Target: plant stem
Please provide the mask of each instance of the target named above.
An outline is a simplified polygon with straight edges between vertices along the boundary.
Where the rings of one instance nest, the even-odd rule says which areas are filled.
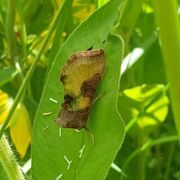
[[[13,63],[14,58],[16,55],[16,38],[14,30],[15,13],[15,8],[14,4],[15,4],[14,0],[7,0],[7,10],[5,26],[5,30],[6,34],[7,42],[9,46],[9,52],[12,65]]]
[[[171,171],[171,166],[173,159],[175,148],[175,143],[171,143],[171,145],[169,151],[167,160],[167,164],[164,176],[163,180],[168,180],[169,179],[169,175]]]
[[[5,121],[2,126],[0,130],[0,138],[1,138],[14,112],[23,95],[33,73],[42,54],[55,28],[57,19],[58,19],[59,15],[61,11],[61,7],[60,7],[51,25],[47,35],[46,36],[42,43],[42,45],[33,63],[25,77],[22,83],[13,103]]]
[[[134,175],[134,179],[137,180],[144,180],[145,178],[145,166],[146,162],[145,164],[146,159],[145,154],[146,156],[146,150],[143,151],[137,156],[136,161],[137,166],[135,167],[136,169],[136,171]],[[137,141],[138,147],[141,147],[147,140],[148,139],[146,134],[145,134],[143,130],[141,130],[138,137]]]
[[[136,120],[138,119],[136,115],[132,120],[129,121],[125,127],[125,131],[126,133],[132,128],[130,127],[134,127],[132,126],[138,121]]]
[[[26,27],[24,19],[24,14],[22,1],[17,1],[17,10],[19,17],[19,26],[21,43],[22,44],[23,56],[24,61],[26,62],[27,56],[27,40]]]
[[[10,146],[7,140],[6,141],[6,137],[3,135],[2,139],[0,141],[0,160],[8,177],[10,178],[8,179],[19,180],[25,180],[25,178],[20,168],[20,166],[19,166],[13,153],[11,150]]]
[[[158,0],[154,0],[155,14],[158,26],[160,27],[160,37],[162,52],[164,57],[164,61],[166,72],[167,78],[170,85],[170,96],[172,103],[172,108],[175,119],[176,128],[178,133],[179,139],[180,141],[180,98],[179,94],[180,90],[180,51],[180,31],[179,20],[177,10],[177,3],[176,1],[168,0],[164,0],[163,2]]]

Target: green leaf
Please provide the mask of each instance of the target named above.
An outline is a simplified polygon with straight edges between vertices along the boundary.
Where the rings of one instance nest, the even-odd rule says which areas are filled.
[[[12,67],[13,68],[9,68],[1,70],[0,71],[0,88],[2,86],[13,79],[16,75],[17,74],[17,70],[16,69]]]
[[[54,42],[53,42],[50,54],[50,59],[53,60],[59,49],[61,45],[62,41],[62,32],[63,32],[65,27],[66,27],[68,20],[69,15],[70,17],[70,13],[72,2],[72,0],[65,0],[62,5],[61,12],[58,19],[57,23],[56,34],[55,32]]]
[[[33,0],[29,1],[25,1],[24,6],[24,17],[26,24],[27,30],[27,34],[39,34],[43,31],[45,30],[45,29],[49,24],[52,19],[51,18],[54,12],[53,1],[46,0],[40,1]]]
[[[106,71],[100,86],[97,91],[97,94],[105,94],[99,98],[93,106],[87,125],[91,131],[95,139],[95,145],[93,145],[90,135],[83,129],[78,132],[71,129],[61,129],[61,137],[59,134],[59,128],[52,122],[57,118],[60,108],[60,104],[62,104],[64,95],[62,85],[59,81],[60,71],[67,60],[73,53],[81,50],[85,50],[92,46],[95,48],[103,48],[104,46],[103,41],[106,40],[107,36],[113,25],[118,15],[118,8],[120,4],[119,0],[109,2],[104,6],[96,11],[73,32],[59,52],[53,64],[49,74],[35,120],[34,126],[32,146],[32,175],[34,179],[54,179],[61,175],[66,179],[76,179],[80,180],[91,179],[104,179],[116,154],[119,149],[124,137],[124,125],[117,111],[117,102],[119,87],[120,66],[122,55],[122,43],[119,37],[113,36],[109,37],[104,48],[106,56]],[[66,156],[72,163],[68,171],[67,167]],[[49,100],[49,98],[53,98],[59,101],[59,104],[54,103]],[[48,116],[42,116],[46,112],[52,112],[52,114]],[[84,146],[84,150],[81,157],[79,158],[80,153],[79,152]]]
[[[37,103],[38,102],[39,102],[42,92],[44,83],[44,79],[46,74],[47,69],[46,68],[41,66],[37,66],[35,71],[34,71],[33,75],[31,79],[31,87],[33,96]]]
[[[156,85],[145,85],[134,87],[133,88],[124,90],[120,98],[119,103],[119,108],[123,118],[127,123],[128,121],[130,126],[131,122],[133,125],[136,121],[137,125],[135,129],[134,127],[134,134],[138,134],[139,128],[141,129],[145,129],[146,127],[147,133],[150,132],[154,129],[149,127],[154,127],[163,122],[165,119],[167,115],[168,111],[168,107],[169,101],[167,96],[165,93],[165,89],[164,85],[158,84]]]
[[[151,47],[146,52],[144,57],[143,60],[144,61],[143,78],[142,78],[145,83],[150,84],[158,83],[166,84],[167,82],[165,75],[164,67],[163,65],[163,61],[160,49],[160,46],[157,40],[155,43],[153,43]]]

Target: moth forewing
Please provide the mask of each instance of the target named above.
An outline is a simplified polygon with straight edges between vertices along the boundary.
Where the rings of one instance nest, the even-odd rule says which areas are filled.
[[[64,101],[57,119],[56,122],[60,127],[67,128],[81,129],[81,128],[85,127],[87,122],[90,111],[90,106],[91,108],[93,98],[97,87],[103,75],[105,67],[105,62],[104,58],[105,58],[104,52],[101,48],[96,50],[94,50],[79,52],[72,55],[64,66],[61,73],[60,78],[64,88]]]

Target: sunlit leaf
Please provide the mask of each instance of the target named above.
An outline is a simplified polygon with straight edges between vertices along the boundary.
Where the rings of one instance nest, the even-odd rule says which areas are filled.
[[[120,95],[119,107],[123,117],[126,122],[128,122],[133,119],[137,118],[137,124],[139,128],[143,128],[151,126],[157,125],[165,120],[166,117],[168,112],[168,107],[169,101],[167,96],[164,91],[165,88],[164,85],[141,85],[143,86],[138,86],[133,88],[124,90],[121,96]]]
[[[107,3],[109,0],[98,0],[98,7],[100,7]]]
[[[80,11],[78,11],[73,14],[74,16],[75,17],[79,19],[81,21],[88,17],[90,14],[91,13],[95,10],[95,4],[90,4],[88,8],[86,7],[80,9]]]

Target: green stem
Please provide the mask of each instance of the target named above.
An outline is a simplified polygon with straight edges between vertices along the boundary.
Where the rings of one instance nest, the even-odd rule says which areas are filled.
[[[130,127],[134,127],[132,126],[137,122],[137,118],[139,117],[135,116],[132,120],[129,121],[125,127],[125,131],[126,133],[132,128]]]
[[[179,139],[180,141],[180,98],[179,94],[180,90],[180,51],[180,31],[179,20],[177,10],[177,2],[172,0],[163,0],[163,2],[159,0],[153,0],[155,9],[155,14],[158,26],[160,27],[160,37],[162,52],[164,57],[164,61],[166,72],[167,78],[170,85],[170,96],[172,103],[172,108],[175,119],[176,128],[178,133]]]
[[[166,180],[170,179],[169,175],[171,170],[171,166],[173,159],[175,148],[175,143],[173,143],[172,145],[171,143],[170,149],[168,155],[167,164],[164,176],[164,178],[162,179]]]
[[[144,151],[143,151],[140,153],[138,155],[136,159],[136,164],[137,164],[135,168],[136,168],[135,174],[134,175],[134,179],[137,180],[144,180],[145,178],[145,166],[146,162],[145,164],[146,158],[145,159],[146,151],[145,149]],[[141,147],[147,140],[147,135],[143,132],[145,131],[141,130],[138,137],[138,142],[136,143],[138,143],[137,147]]]
[[[140,153],[137,157],[136,161],[137,165],[136,168],[136,172],[134,174],[134,180],[144,180],[145,178],[145,171],[146,159],[145,155],[146,157],[146,151],[144,151]]]
[[[33,63],[23,81],[13,103],[5,121],[2,126],[0,130],[0,138],[1,138],[11,118],[17,106],[20,101],[27,86],[34,71],[41,56],[54,30],[56,25],[56,22],[58,18],[61,11],[61,7],[60,7],[56,15],[48,32],[48,33],[42,43],[42,45]]]
[[[23,52],[23,57],[24,61],[26,61],[27,51],[27,40],[26,27],[24,19],[23,6],[22,1],[17,1],[17,10],[19,15],[19,19],[20,35],[21,41]]]
[[[0,141],[0,160],[8,177],[10,178],[8,179],[19,180],[25,180],[25,178],[20,168],[20,166],[19,166],[13,153],[11,150],[10,146],[4,135]]]
[[[8,0],[7,3],[7,10],[6,19],[5,28],[6,36],[9,47],[9,52],[11,60],[12,61],[14,59],[16,51],[16,36],[14,30],[15,13],[15,8],[14,4],[15,4],[13,0]]]

